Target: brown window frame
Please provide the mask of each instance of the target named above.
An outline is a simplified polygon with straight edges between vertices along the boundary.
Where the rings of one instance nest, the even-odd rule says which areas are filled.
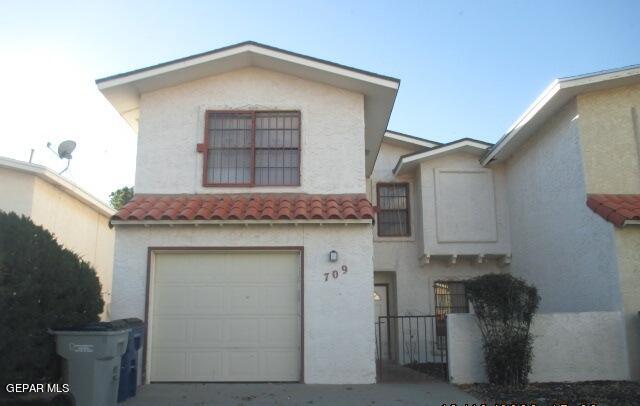
[[[377,217],[378,218],[377,225],[377,236],[381,238],[404,238],[411,237],[412,233],[411,226],[411,215],[410,192],[410,182],[380,182],[376,184],[376,191]],[[392,235],[380,235],[380,228],[379,213],[383,211],[381,208],[380,187],[393,186],[395,187],[400,186],[404,186],[406,190],[406,213],[407,211],[406,228],[407,232],[406,234]]]
[[[203,154],[203,172],[202,183],[203,187],[299,187],[301,184],[301,148],[302,142],[301,121],[302,123],[301,111],[297,110],[206,110],[205,114],[204,137],[203,143],[198,146],[197,150]],[[298,116],[298,143],[297,148],[298,164],[297,179],[295,183],[287,184],[256,184],[255,180],[256,160],[256,113],[296,113]],[[210,115],[217,114],[233,114],[244,115],[252,114],[252,129],[250,177],[250,182],[246,183],[218,183],[209,181],[207,174],[208,170],[209,150],[209,129]],[[293,150],[293,148],[286,148]]]

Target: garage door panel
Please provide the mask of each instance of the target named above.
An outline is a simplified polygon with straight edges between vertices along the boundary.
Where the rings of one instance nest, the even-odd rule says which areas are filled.
[[[232,286],[225,293],[228,298],[229,309],[232,313],[240,315],[245,314],[255,314],[261,312],[265,304],[264,293],[264,288],[260,286]]]
[[[236,380],[240,381],[245,380],[256,380],[260,375],[260,366],[259,362],[260,358],[260,354],[258,350],[250,351],[241,351],[234,350],[227,352],[226,372],[229,380]]]
[[[275,380],[293,380],[297,379],[297,374],[295,373],[298,363],[298,351],[265,351],[263,356],[265,360],[265,364],[269,366],[269,370],[266,371],[270,379]]]
[[[264,328],[265,328],[263,344],[268,348],[291,348],[297,346],[298,342],[297,336],[292,335],[290,332],[298,328],[298,322],[297,318],[289,317],[291,318],[275,318],[263,319]]]
[[[228,307],[225,302],[226,294],[226,288],[223,286],[203,286],[201,287],[193,287],[191,291],[190,298],[191,305],[190,308],[190,313],[205,314],[223,314],[228,311]]]
[[[154,331],[154,345],[158,347],[183,347],[188,345],[188,338],[189,320],[181,318],[166,318],[162,317],[154,320],[153,333]]]
[[[194,318],[190,320],[191,330],[191,339],[190,344],[199,347],[218,347],[224,345],[223,333],[225,330],[225,324],[226,320],[222,319],[202,318]]]
[[[157,255],[154,269],[151,353],[151,369],[150,376],[153,381],[298,381],[300,371],[300,334],[299,255],[295,253],[272,252],[204,253],[170,253]]]
[[[250,319],[245,318],[243,319],[232,319],[228,320],[228,327],[225,331],[225,343],[229,345],[237,346],[258,346],[262,337],[260,325],[261,325],[261,320],[257,318]]]
[[[158,351],[153,354],[152,363],[155,367],[152,379],[162,381],[180,381],[185,379],[187,368],[187,354],[184,352],[174,352]]]
[[[264,287],[265,301],[265,310],[270,313],[285,314],[289,313],[292,314],[298,314],[298,306],[297,306],[299,298],[297,287],[290,285],[282,285],[280,286],[268,286]]]
[[[189,354],[190,365],[189,376],[192,381],[213,381],[223,377],[223,351],[209,351],[207,352],[193,352]]]
[[[176,315],[183,314],[189,311],[189,301],[191,288],[187,286],[170,286],[162,285],[157,287],[154,293],[154,309],[163,315]]]

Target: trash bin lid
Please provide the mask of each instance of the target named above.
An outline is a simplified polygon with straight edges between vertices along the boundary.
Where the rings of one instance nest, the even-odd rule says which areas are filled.
[[[140,326],[144,326],[144,322],[141,319],[137,318],[124,318],[126,319],[121,319],[113,320],[112,323],[123,323],[129,328]]]
[[[55,329],[58,331],[113,331],[129,329],[126,323],[122,321],[112,321],[110,322],[94,322],[84,325],[78,326],[74,326]]]

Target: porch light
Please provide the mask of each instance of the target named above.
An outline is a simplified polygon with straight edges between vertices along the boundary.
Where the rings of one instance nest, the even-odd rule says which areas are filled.
[[[338,255],[337,251],[333,250],[329,252],[329,258],[330,262],[337,262],[338,260]]]

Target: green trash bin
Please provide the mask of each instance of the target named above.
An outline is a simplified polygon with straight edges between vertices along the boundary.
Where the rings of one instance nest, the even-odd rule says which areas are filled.
[[[121,358],[127,348],[128,335],[130,330],[117,323],[102,322],[92,324],[78,328],[52,331],[56,338],[56,351],[65,360],[63,372],[65,382],[69,384],[70,391],[74,398],[77,406],[113,406],[117,404],[118,389]]]

